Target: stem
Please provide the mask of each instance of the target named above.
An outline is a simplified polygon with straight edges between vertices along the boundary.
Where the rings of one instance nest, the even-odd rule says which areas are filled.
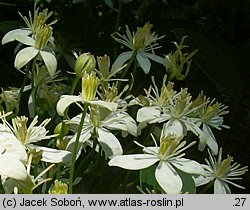
[[[84,108],[81,119],[78,129],[78,130],[75,143],[72,156],[71,164],[70,168],[69,185],[69,194],[72,194],[73,185],[74,173],[74,168],[77,154],[79,141],[81,133],[81,129],[82,130],[85,118],[88,109],[89,103],[84,102],[86,103],[84,103]]]
[[[64,122],[67,118],[69,108],[66,108],[65,112],[64,113],[62,124],[62,125],[59,137],[60,140],[64,140],[63,139],[65,132],[64,133],[65,127],[65,122]],[[73,95],[79,80],[78,76],[77,78],[76,76],[71,86],[70,93],[70,95]]]
[[[125,76],[127,72],[135,58],[137,54],[137,51],[134,51],[126,67],[123,71],[122,76],[121,74],[121,78],[122,80]]]
[[[212,185],[213,187],[214,181],[212,181],[204,187],[199,193],[200,194],[206,194],[207,192],[211,187]]]
[[[118,8],[116,21],[115,30],[117,33],[120,24],[120,20],[122,8],[122,4],[120,0],[119,3],[119,4]],[[118,49],[117,50],[118,46],[116,42],[115,44],[114,53],[114,57],[117,57],[117,53]]]
[[[21,107],[20,108],[21,104],[22,97],[24,90],[24,88],[28,80],[29,71],[27,70],[26,69],[25,77],[22,83],[19,93],[19,98],[18,103],[19,101],[19,107],[17,115],[18,115],[19,111]]]
[[[136,57],[137,53],[137,51],[133,51],[133,53],[130,59],[129,60],[129,61],[125,69],[124,69],[120,78],[123,79],[124,79],[125,76],[128,70]],[[119,83],[118,88],[119,90],[121,88],[121,84],[123,83]]]

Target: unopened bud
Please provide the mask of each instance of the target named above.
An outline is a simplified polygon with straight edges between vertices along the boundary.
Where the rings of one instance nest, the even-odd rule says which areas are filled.
[[[75,69],[76,76],[80,78],[82,77],[84,72],[90,73],[95,70],[96,65],[96,61],[94,57],[94,56],[89,53],[84,53],[79,56],[78,56],[76,61],[74,71]]]

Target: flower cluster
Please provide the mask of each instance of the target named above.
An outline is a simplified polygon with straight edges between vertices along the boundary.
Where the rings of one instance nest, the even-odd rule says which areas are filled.
[[[179,44],[174,42],[177,49],[174,53],[168,53],[165,58],[155,55],[154,51],[160,47],[157,41],[164,38],[151,31],[153,26],[147,23],[142,27],[131,33],[126,25],[126,36],[115,32],[112,36],[115,40],[131,50],[121,53],[111,65],[109,55],[95,56],[88,52],[80,54],[73,52],[75,58],[73,67],[74,71],[71,75],[60,77],[63,72],[57,71],[57,59],[54,51],[55,45],[52,26],[56,21],[46,23],[53,14],[46,9],[41,12],[34,6],[34,14],[27,17],[20,14],[27,26],[23,28],[10,31],[2,38],[2,45],[15,40],[20,42],[14,64],[17,69],[26,74],[21,88],[2,89],[0,96],[0,168],[1,188],[7,193],[39,193],[62,194],[73,193],[73,186],[83,181],[85,185],[89,184],[87,180],[95,176],[99,179],[104,167],[110,171],[114,166],[129,170],[139,170],[140,174],[135,182],[140,184],[139,188],[141,192],[166,193],[170,194],[183,193],[196,193],[196,189],[203,185],[214,186],[214,193],[231,193],[229,184],[244,190],[244,187],[234,182],[248,171],[248,167],[233,162],[233,158],[229,156],[223,160],[222,153],[214,133],[214,129],[230,128],[224,124],[224,115],[228,113],[228,107],[204,95],[202,91],[195,99],[187,88],[176,89],[173,79],[181,81],[187,77],[191,66],[191,60],[197,50],[189,54],[182,51],[188,46],[184,45],[185,36]],[[133,86],[137,81],[136,77],[137,66],[141,67],[145,74],[149,74],[151,67],[150,59],[163,65],[165,73],[161,87],[152,75],[152,84],[139,96],[133,95]],[[198,145],[197,155],[207,147],[209,158],[204,160],[205,164],[189,156],[188,150],[195,144],[197,139]],[[26,113],[22,108],[24,98],[22,94],[26,91],[30,91],[28,102],[29,117],[19,113]],[[123,79],[134,61],[132,80]],[[128,173],[125,180],[130,178]],[[67,76],[67,83],[63,83]],[[128,185],[121,182],[121,186]],[[86,181],[81,178],[86,176]],[[26,84],[30,78],[30,84]]]

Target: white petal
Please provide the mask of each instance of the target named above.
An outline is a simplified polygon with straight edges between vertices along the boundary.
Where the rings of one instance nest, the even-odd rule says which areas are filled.
[[[111,71],[112,73],[117,69],[121,67],[126,61],[130,59],[133,53],[132,51],[128,51],[130,52],[125,52],[120,54],[115,61],[112,66]]]
[[[98,137],[98,141],[100,144],[102,148],[103,151],[104,149],[105,155],[106,157],[111,158],[118,155],[122,155],[123,151],[123,150],[119,141],[113,134],[105,129],[101,128],[99,128],[98,130],[97,128]]]
[[[159,117],[161,112],[159,108],[160,107],[155,106],[152,106],[148,107],[143,107],[138,110],[137,115],[137,121],[140,122],[147,122],[153,120],[158,117]]]
[[[150,70],[151,66],[150,60],[145,56],[143,54],[139,53],[138,53],[136,57],[138,62],[140,66],[143,70],[145,74],[148,74]]]
[[[165,59],[159,56],[146,52],[142,52],[141,54],[143,54],[145,56],[158,63],[163,64],[165,63]]]
[[[26,162],[27,160],[27,156],[26,151],[24,146],[10,131],[6,130],[2,124],[0,124],[0,140],[1,150],[3,150],[1,153],[2,156],[12,157],[16,159],[18,159],[23,162]]]
[[[69,105],[73,103],[83,101],[83,98],[80,96],[66,95],[62,95],[60,99],[57,104],[57,107],[56,108],[59,115],[62,116],[64,115],[64,112]]]
[[[19,40],[19,42],[24,44],[27,45],[35,47],[35,40],[32,38],[24,34],[17,34],[19,35],[15,35],[17,36],[15,37],[18,42]]]
[[[206,143],[208,146],[212,151],[216,156],[218,153],[218,145],[216,140],[212,132],[212,131],[208,125],[204,124],[203,125],[203,131],[206,139]]]
[[[16,56],[14,64],[15,68],[20,69],[24,66],[36,56],[39,52],[39,50],[34,47],[28,47],[26,48],[25,48],[18,52],[18,54]]]
[[[105,127],[106,128],[118,130],[121,130],[126,131],[131,134],[135,136],[137,135],[137,126],[135,120],[128,114],[124,112],[119,112],[113,114],[104,120],[103,124]]]
[[[131,155],[124,155],[116,156],[110,160],[108,164],[111,166],[117,166],[125,169],[132,170],[137,170],[146,168],[154,164],[159,160],[156,156],[149,154],[133,154]]]
[[[203,175],[205,176],[206,174],[202,166],[197,162],[189,159],[183,158],[177,158],[169,161],[173,165],[180,170],[187,173],[192,174],[196,174]]]
[[[59,163],[61,162],[65,163],[69,163],[71,160],[71,152],[64,150],[59,150],[46,147],[38,146],[30,144],[29,143],[28,147],[34,149],[41,151],[43,151],[42,154],[42,161],[52,163]]]
[[[54,54],[50,52],[44,51],[40,51],[41,57],[42,57],[45,64],[51,77],[53,77],[56,71],[57,67],[57,60]]]
[[[31,34],[31,31],[30,30],[22,29],[14,29],[16,30],[12,30],[7,33],[6,33],[2,39],[2,45],[3,45],[9,42],[15,41],[16,40],[15,36],[20,34],[27,35]]]
[[[77,155],[76,160],[80,156],[82,147],[85,142],[89,139],[90,139],[91,135],[91,132],[92,128],[88,126],[89,127],[84,127],[81,132],[80,139],[79,137],[79,142],[77,151]],[[76,139],[77,135],[77,132],[73,137],[68,143],[66,149],[66,150],[71,152],[72,153],[73,153]]]
[[[96,101],[87,101],[88,103],[98,105],[98,106],[106,108],[111,111],[115,111],[116,110],[118,105],[117,104],[117,103],[103,101],[99,100],[94,100]]]
[[[12,157],[13,156],[4,156],[0,155],[0,174],[1,176],[5,176],[18,180],[24,180],[26,179],[28,175],[25,167],[22,163],[22,162],[17,159]]]
[[[194,179],[195,184],[197,187],[200,186],[204,185],[210,182],[211,180],[212,182],[212,178],[206,177],[207,176],[197,175],[192,175],[193,181]]]
[[[183,123],[176,119],[177,120],[171,120],[164,124],[163,126],[162,135],[166,136],[170,135],[168,134],[172,134],[177,138],[183,136],[184,136],[184,134]],[[163,136],[162,137],[161,139],[163,139]]]
[[[155,172],[155,176],[159,184],[166,193],[171,194],[177,194],[181,192],[182,186],[182,181],[179,175],[169,163],[165,161],[161,161],[157,167]]]
[[[229,187],[227,183],[219,179],[216,179],[214,183],[214,194],[231,194],[230,188]]]

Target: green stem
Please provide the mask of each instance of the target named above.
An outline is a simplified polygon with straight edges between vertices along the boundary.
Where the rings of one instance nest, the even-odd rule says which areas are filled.
[[[71,164],[70,168],[69,185],[69,194],[72,194],[73,186],[74,172],[74,168],[77,154],[78,150],[79,141],[81,133],[81,129],[82,130],[85,118],[85,116],[86,116],[89,104],[85,102],[84,104],[84,108],[81,119],[78,129],[78,130],[75,143],[72,156]]]
[[[200,194],[206,194],[209,189],[213,186],[214,182],[215,181],[212,181],[204,187],[199,193]]]
[[[126,67],[123,71],[121,77],[121,79],[125,79],[124,78],[127,72],[134,60],[137,54],[137,51],[134,51]]]
[[[29,71],[27,70],[26,69],[25,77],[22,83],[19,93],[19,98],[18,103],[19,101],[19,107],[18,111],[19,113],[19,111],[21,107],[21,103],[22,97],[24,90],[24,88],[28,80]],[[18,116],[18,112],[17,114]]]
[[[60,141],[61,139],[62,141],[65,134],[65,121],[67,118],[69,108],[66,108],[65,112],[64,113],[62,124],[62,125],[59,137]],[[73,95],[77,85],[80,78],[76,77],[75,78],[71,86],[70,93],[70,95]]]
[[[120,0],[119,3],[117,15],[115,29],[116,33],[117,32],[120,24],[120,20],[122,8],[122,4]],[[118,46],[116,42],[114,50],[114,57],[117,57]]]
[[[65,110],[62,122],[61,130],[59,136],[59,140],[61,140],[62,141],[65,134],[65,121],[67,118],[69,108],[65,108],[67,109]],[[70,95],[73,95],[77,85],[80,78],[76,77],[75,78],[71,86],[70,93]],[[60,165],[58,165],[57,170],[56,178],[59,179],[60,175],[60,169],[61,169]]]

